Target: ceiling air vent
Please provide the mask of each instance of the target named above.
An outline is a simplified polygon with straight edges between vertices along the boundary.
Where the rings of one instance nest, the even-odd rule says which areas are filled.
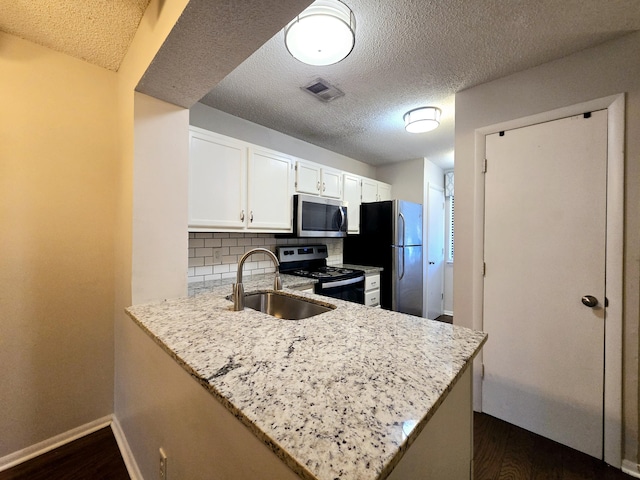
[[[344,96],[343,92],[337,88],[333,86],[326,81],[320,78],[318,78],[306,86],[302,87],[302,89],[320,100],[324,102],[329,102],[339,97]]]

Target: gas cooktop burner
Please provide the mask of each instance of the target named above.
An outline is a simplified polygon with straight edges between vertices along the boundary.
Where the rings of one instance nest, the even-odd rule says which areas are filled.
[[[346,268],[330,266],[326,266],[326,260],[328,256],[328,249],[326,245],[309,245],[305,246],[289,246],[277,247],[276,251],[280,262],[280,272],[300,276],[317,279],[320,283],[335,282],[359,277],[364,275],[363,271]]]

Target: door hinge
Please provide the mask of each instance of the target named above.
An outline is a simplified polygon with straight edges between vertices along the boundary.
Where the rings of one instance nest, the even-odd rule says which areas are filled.
[[[484,379],[485,375],[485,367],[483,363],[481,366],[481,378]]]
[[[486,274],[486,264],[487,263],[483,262],[482,269],[482,276],[485,276]]]
[[[295,167],[295,171],[298,171],[298,166],[296,163]]]
[[[441,299],[444,299],[444,295],[445,294],[441,293]]]
[[[483,164],[483,166],[482,173],[486,173],[487,172],[487,168],[488,162],[486,158],[485,157]]]

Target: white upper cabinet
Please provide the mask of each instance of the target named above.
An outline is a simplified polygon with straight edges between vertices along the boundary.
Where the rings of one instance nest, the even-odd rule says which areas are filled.
[[[322,166],[321,173],[322,190],[321,195],[327,197],[342,199],[342,171],[323,167]]]
[[[190,127],[189,180],[189,217],[188,224],[191,231],[241,231],[290,232],[292,228],[292,162],[290,157],[237,140],[194,127]]]
[[[249,150],[248,171],[248,228],[273,231],[278,230],[289,231],[292,226],[292,193],[291,189],[292,171],[292,163],[290,157],[276,152],[252,146]]]
[[[188,226],[206,229],[216,227],[227,229],[241,229],[245,228],[247,150],[243,142],[192,127],[189,136],[190,145],[189,164],[189,191]]]
[[[371,179],[363,178],[362,181],[362,203],[366,203],[379,201],[390,200],[391,198],[391,185]]]
[[[391,185],[382,182],[378,182],[378,201],[382,201],[391,200]]]
[[[296,163],[296,174],[295,189],[297,193],[302,193],[318,195],[321,193],[321,167],[317,164],[298,160]]]
[[[188,224],[190,231],[245,231],[283,233],[292,232],[293,193],[301,193],[339,199],[348,202],[349,234],[359,233],[359,216],[361,203],[391,199],[391,185],[294,157],[192,126],[189,132],[189,191]]]
[[[342,198],[342,171],[329,168],[316,163],[299,160],[296,163],[296,172],[295,191],[298,193],[313,194],[333,198]]]
[[[361,177],[351,174],[345,173],[343,176],[343,200],[348,202],[347,208],[348,218],[348,233],[353,234],[359,233],[361,194]]]

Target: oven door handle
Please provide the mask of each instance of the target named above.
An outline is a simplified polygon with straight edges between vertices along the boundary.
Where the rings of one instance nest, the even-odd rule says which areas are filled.
[[[364,275],[354,278],[336,281],[321,283],[320,286],[321,289],[326,289],[344,286],[354,284],[359,282],[364,281],[365,277]]]

